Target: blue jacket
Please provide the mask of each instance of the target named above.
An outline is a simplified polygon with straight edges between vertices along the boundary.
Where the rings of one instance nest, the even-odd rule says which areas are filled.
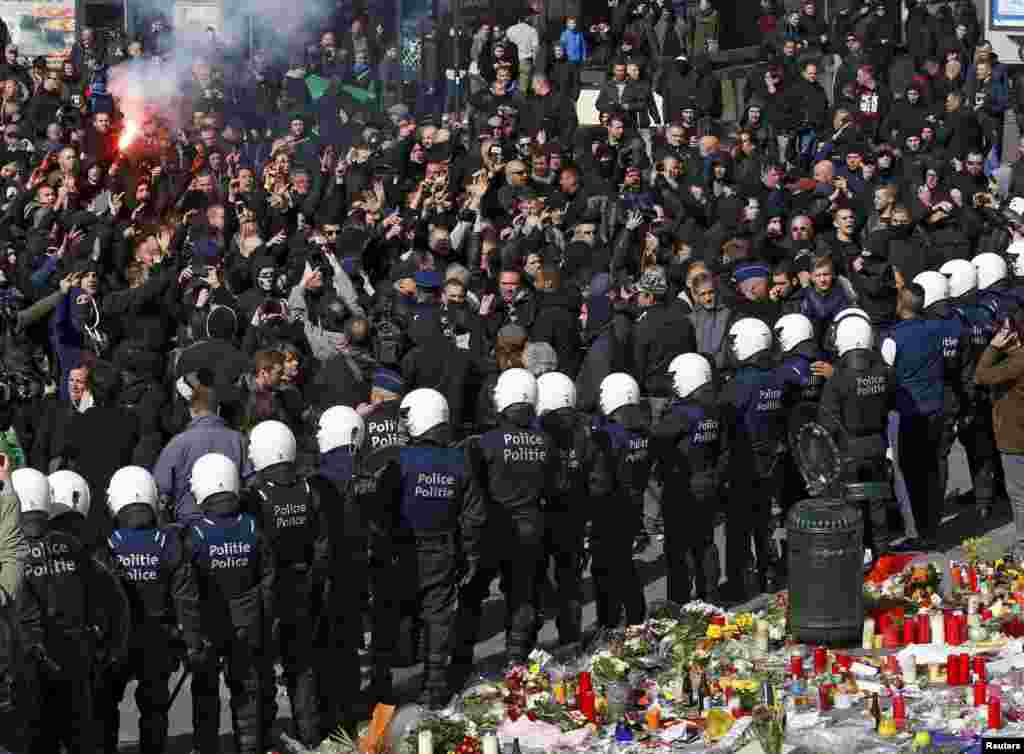
[[[783,399],[787,387],[776,364],[766,352],[743,363],[736,369],[733,379],[723,389],[720,400],[724,426],[730,427],[735,439],[731,444],[734,452],[732,456],[735,467],[744,469],[745,473],[752,471],[757,478],[769,477],[785,442],[787,410]]]
[[[208,453],[220,453],[233,460],[243,475],[247,472],[247,442],[244,435],[228,427],[222,418],[211,415],[194,418],[183,431],[171,439],[160,455],[153,472],[160,494],[174,501],[175,517],[177,522],[186,525],[202,517],[202,511],[196,503],[190,488],[191,470],[196,460]]]
[[[895,387],[895,408],[903,416],[928,416],[943,411],[945,369],[944,344],[947,337],[960,337],[962,324],[954,320],[942,320],[910,319],[896,323],[891,329],[882,346],[883,357],[893,366]]]
[[[564,29],[559,40],[561,45],[565,51],[567,59],[573,63],[581,63],[585,61],[588,52],[585,36],[578,30],[574,30]]]

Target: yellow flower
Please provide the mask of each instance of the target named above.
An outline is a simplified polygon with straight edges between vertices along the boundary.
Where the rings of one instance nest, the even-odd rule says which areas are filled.
[[[740,629],[738,625],[734,624],[727,624],[721,628],[723,628],[723,633],[727,636],[731,636],[739,633]]]
[[[722,630],[722,626],[712,624],[707,627],[706,634],[707,637],[713,639],[718,639],[722,638],[723,631]]]
[[[995,567],[998,568],[1004,565],[1004,559],[1000,559],[995,560]]]
[[[736,686],[737,690],[742,691],[754,692],[758,690],[759,687],[757,681],[749,679],[737,681]]]
[[[752,627],[754,620],[753,615],[749,613],[744,613],[737,616],[736,623],[741,629],[746,629]]]

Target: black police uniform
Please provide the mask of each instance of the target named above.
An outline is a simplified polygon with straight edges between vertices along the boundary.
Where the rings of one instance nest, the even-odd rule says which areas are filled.
[[[314,629],[323,607],[320,601],[327,575],[326,522],[322,522],[319,500],[306,480],[298,477],[293,463],[279,463],[259,471],[248,488],[243,508],[255,516],[275,558],[274,615],[276,646],[266,643],[270,658],[280,655],[298,739],[309,747],[319,742],[321,730],[316,666],[313,647]],[[276,684],[264,686],[264,729],[268,734],[277,714]]]
[[[833,375],[824,386],[818,410],[818,421],[835,440],[841,455],[843,472],[840,480],[851,483],[881,481],[887,478],[886,459],[888,416],[893,400],[894,385],[892,372],[879,353],[869,349],[854,349],[846,353],[835,362]],[[874,530],[884,527],[885,520],[873,521],[869,511],[864,512],[864,545],[877,552],[876,539],[881,533]]]
[[[23,586],[17,601],[17,620],[20,642],[24,650],[18,669],[16,702],[23,726],[21,739],[26,754],[52,754],[59,751],[62,743],[72,754],[95,754],[96,747],[91,676],[95,646],[90,600],[98,582],[99,563],[88,557],[80,541],[68,533],[50,529],[45,512],[22,513],[22,526],[27,544]]]
[[[423,627],[425,656],[423,699],[429,706],[440,706],[448,700],[447,661],[455,609],[457,578],[460,567],[471,573],[479,569],[480,544],[487,513],[474,469],[481,463],[472,457],[480,452],[472,443],[463,448],[450,446],[451,430],[446,423],[431,429],[399,450],[399,462],[388,466],[381,478],[381,490],[399,505],[394,517],[397,523],[394,541],[397,568],[404,576]]]
[[[820,398],[825,378],[812,372],[811,366],[814,362],[826,360],[814,342],[808,341],[799,344],[789,352],[781,356],[778,370],[778,374],[784,386],[783,401],[789,416],[788,434],[798,431],[803,424],[816,418]],[[799,470],[792,452],[785,452],[784,460],[782,489],[778,505],[783,521],[791,505],[807,496],[806,485]]]
[[[772,588],[775,577],[776,557],[770,539],[771,506],[780,496],[782,480],[780,460],[784,451],[786,435],[786,415],[784,397],[787,387],[770,353],[765,350],[739,364],[730,382],[725,385],[719,400],[725,426],[730,427],[730,471],[731,491],[728,515],[726,559],[727,576],[731,589],[754,587],[754,574],[751,564],[750,540],[752,536],[762,588]]]
[[[924,319],[942,319],[960,325],[960,335],[950,334],[943,339],[944,375],[944,399],[941,445],[939,451],[939,478],[938,487],[944,493],[947,487],[949,462],[948,456],[955,438],[957,421],[965,401],[965,386],[972,377],[975,362],[970,361],[973,354],[971,328],[961,316],[960,312],[950,301],[940,301],[927,308],[923,313]]]
[[[593,431],[597,453],[591,481],[591,571],[594,582],[598,626],[612,628],[619,624],[624,609],[628,625],[642,622],[646,608],[643,590],[633,559],[633,542],[642,525],[643,495],[649,481],[652,463],[649,451],[650,414],[646,406],[626,405],[613,412],[611,416],[595,420]]]
[[[362,643],[362,597],[366,582],[367,537],[365,528],[353,494],[353,482],[356,459],[352,447],[345,445],[320,455],[316,473],[310,480],[315,495],[319,499],[327,530],[327,585],[320,595],[313,595],[324,605],[323,618],[319,623],[315,643],[318,652],[322,654],[322,665],[331,669],[320,678],[320,708],[321,730],[325,735],[341,726],[354,733],[356,706],[360,688],[360,672],[358,651]]]
[[[516,403],[500,414],[498,427],[480,436],[478,441],[480,465],[476,473],[482,484],[486,482],[487,517],[486,558],[474,578],[461,590],[454,663],[461,665],[471,664],[473,647],[478,637],[483,602],[489,593],[490,583],[499,571],[506,602],[506,647],[509,661],[524,662],[533,647],[536,613],[535,579],[543,551],[544,525],[541,502],[554,478],[558,460],[548,436],[530,426],[535,417],[532,405]]]
[[[393,539],[397,522],[393,518],[395,507],[392,500],[382,498],[380,482],[384,469],[399,462],[399,449],[407,444],[408,437],[402,428],[400,417],[400,399],[379,402],[364,418],[366,438],[355,473],[354,491],[369,538],[369,584],[371,596],[371,651],[373,665],[372,694],[378,702],[392,702],[391,669],[396,663],[397,644],[400,636],[418,636],[418,628],[408,616],[400,599],[402,574],[396,567]],[[419,642],[410,640],[411,647],[415,648]]]
[[[192,687],[194,741],[199,754],[216,754],[219,750],[220,704],[218,659],[224,658],[226,681],[230,693],[236,749],[241,754],[261,754],[265,750],[263,714],[263,688],[272,681],[270,664],[266,652],[270,620],[273,614],[274,557],[253,516],[239,511],[239,499],[235,494],[226,492],[212,495],[202,505],[204,515],[186,529],[185,550],[195,572],[200,600],[202,633],[209,646],[192,659],[193,678]]]
[[[561,408],[547,413],[539,419],[539,427],[551,438],[558,464],[544,507],[544,533],[543,552],[537,579],[538,594],[552,562],[557,596],[558,616],[555,621],[561,644],[579,641],[581,637],[583,599],[581,581],[584,552],[584,533],[587,518],[590,474],[595,460],[596,450],[591,430],[592,418],[572,408]]]
[[[713,385],[708,384],[699,388],[686,398],[673,401],[664,417],[652,428],[651,450],[667,490],[674,492],[663,509],[665,520],[665,549],[668,599],[682,605],[690,600],[691,578],[695,578],[697,598],[704,600],[716,594],[720,575],[718,554],[713,539],[715,517],[720,510],[719,486],[728,463],[727,434],[722,426]],[[692,559],[694,566],[692,574],[687,559]]]
[[[108,553],[126,589],[133,612],[133,630],[126,655],[110,668],[103,683],[105,696],[98,696],[96,704],[104,726],[103,750],[109,754],[117,753],[120,722],[119,703],[131,678],[137,679],[135,702],[140,714],[139,727],[140,753],[161,754],[165,751],[168,733],[169,692],[168,681],[186,649],[199,650],[201,646],[197,587],[191,565],[184,557],[181,529],[159,528],[153,511],[147,505],[128,505],[115,517],[115,528],[107,542]]]

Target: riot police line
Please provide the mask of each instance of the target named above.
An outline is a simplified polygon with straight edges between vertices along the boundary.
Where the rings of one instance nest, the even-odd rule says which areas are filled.
[[[900,512],[920,547],[935,546],[949,447],[957,436],[967,451],[979,513],[986,515],[999,496],[999,461],[992,434],[992,391],[974,380],[974,367],[996,331],[1019,319],[1024,265],[1012,255],[987,253],[922,273],[899,291],[896,322],[877,323],[859,308],[840,311],[822,338],[803,314],[785,314],[772,327],[756,317],[739,318],[727,330],[727,368],[719,373],[704,355],[676,355],[667,368],[676,397],[655,424],[635,378],[616,372],[602,380],[596,417],[577,411],[575,385],[567,375],[507,369],[498,379],[493,396],[499,424],[485,433],[454,443],[447,400],[432,388],[378,401],[366,419],[348,406],[334,406],[318,419],[318,467],[311,476],[298,473],[296,439],[287,425],[269,420],[254,427],[247,440],[254,473],[244,486],[236,463],[214,452],[195,461],[189,487],[202,514],[187,522],[168,521],[151,472],[133,465],[114,473],[102,504],[75,472],[17,469],[10,476],[27,542],[23,588],[0,622],[4,658],[0,712],[19,722],[14,751],[117,751],[120,700],[134,678],[142,752],[165,750],[174,671],[190,673],[195,750],[219,752],[221,672],[228,686],[236,750],[245,753],[265,751],[278,713],[274,662],[280,658],[297,738],[311,747],[339,726],[353,731],[368,701],[393,701],[401,619],[411,615],[421,634],[423,705],[442,708],[472,670],[485,601],[496,576],[504,593],[507,661],[525,662],[543,623],[543,582],[553,581],[559,644],[583,639],[583,576],[588,559],[600,629],[642,621],[647,606],[633,555],[651,475],[662,483],[668,599],[719,599],[722,574],[713,536],[716,514],[727,512],[726,581],[735,599],[780,587],[786,579],[783,554],[772,538],[776,516],[807,493],[788,444],[792,433],[809,420],[821,424],[837,443],[845,482],[887,482],[895,456],[895,492],[866,504],[865,561],[884,549]],[[92,504],[107,505],[115,525],[104,545],[89,551],[79,535]],[[361,692],[359,659],[367,593],[371,627],[371,686]],[[811,365],[828,363],[824,378]]]

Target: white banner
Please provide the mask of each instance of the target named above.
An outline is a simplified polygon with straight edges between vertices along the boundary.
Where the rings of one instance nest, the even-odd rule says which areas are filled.
[[[0,0],[0,16],[7,25],[13,42],[19,49],[19,54],[31,57],[42,55],[49,57],[59,57],[68,55],[75,40],[75,0],[56,0],[51,2]]]

